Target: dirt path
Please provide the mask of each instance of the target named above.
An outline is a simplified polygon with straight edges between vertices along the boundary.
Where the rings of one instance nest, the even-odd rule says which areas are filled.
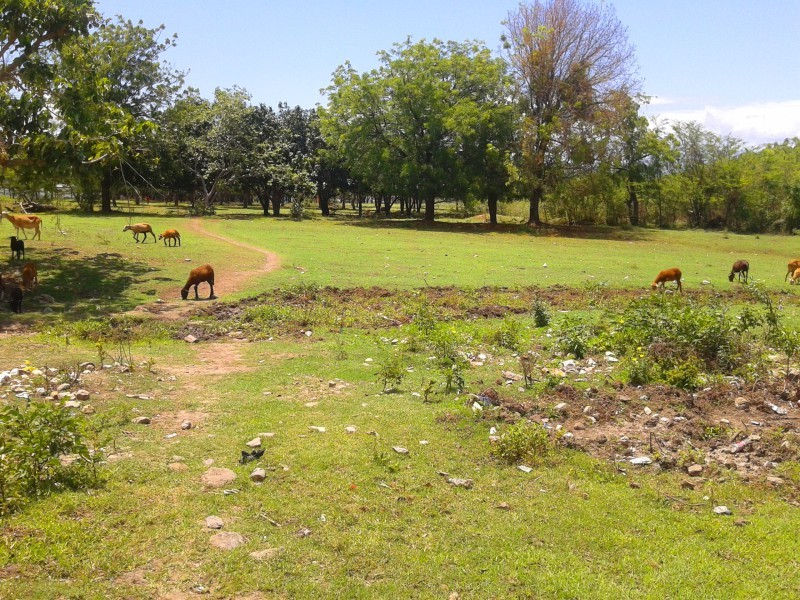
[[[281,266],[281,260],[278,254],[250,244],[244,243],[228,237],[208,232],[203,226],[201,219],[192,219],[187,222],[190,230],[197,235],[217,239],[234,246],[263,255],[267,259],[260,268],[247,270],[239,269],[227,270],[218,266],[216,270],[215,294],[222,297],[241,291],[246,288],[249,281],[260,275],[278,270]],[[171,300],[138,306],[131,313],[146,313],[163,320],[178,320],[184,318],[196,308],[205,304],[204,302]],[[194,295],[190,290],[190,299]]]

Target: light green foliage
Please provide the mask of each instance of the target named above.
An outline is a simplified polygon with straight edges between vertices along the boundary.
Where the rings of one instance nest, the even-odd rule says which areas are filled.
[[[507,317],[500,322],[492,337],[492,341],[500,347],[509,349],[515,351],[521,351],[524,347],[526,343],[525,336],[525,329],[522,323],[518,320],[511,317]]]
[[[509,463],[527,462],[536,463],[541,462],[553,449],[553,444],[547,431],[542,425],[523,420],[509,426],[500,434],[499,438],[491,447],[492,454],[503,461]]]
[[[382,384],[384,392],[389,388],[393,389],[400,385],[407,374],[406,367],[405,357],[403,353],[399,351],[392,351],[385,356],[379,365],[379,370],[377,374],[378,382]]]
[[[564,353],[573,355],[576,359],[581,359],[585,357],[589,349],[591,340],[594,334],[593,327],[589,324],[581,321],[573,317],[569,316],[562,321],[558,327],[556,333],[556,341],[559,349]]]
[[[24,405],[20,403],[0,405],[0,514],[14,510],[32,498],[45,494],[64,486],[80,485],[79,472],[83,466],[80,461],[73,466],[62,466],[59,457],[69,454],[77,454],[81,461],[90,461],[90,453],[80,434],[80,419],[56,404],[46,401],[32,401]]]
[[[504,167],[510,139],[512,110],[507,101],[508,91],[504,65],[481,44],[433,41],[413,43],[409,40],[379,54],[380,67],[360,75],[349,63],[338,68],[328,89],[328,107],[320,111],[322,132],[330,146],[337,150],[347,168],[376,194],[389,194],[422,198],[425,206],[425,220],[433,221],[436,197],[465,197],[472,191],[499,194],[505,180]]]

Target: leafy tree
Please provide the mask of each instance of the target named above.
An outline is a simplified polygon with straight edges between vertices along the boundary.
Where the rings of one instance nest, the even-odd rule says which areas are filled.
[[[221,189],[227,185],[235,185],[235,177],[240,171],[240,166],[247,163],[253,144],[250,129],[252,108],[249,104],[250,95],[240,87],[229,90],[216,89],[213,103],[201,97],[198,90],[190,88],[165,112],[163,124],[165,141],[172,160],[183,169],[192,183],[191,188],[183,190],[188,193],[200,192],[200,205],[192,200],[193,210],[198,214],[213,213],[216,198]]]
[[[379,54],[381,67],[360,75],[347,63],[334,73],[332,85],[326,89],[329,101],[328,109],[321,110],[321,128],[326,141],[337,150],[350,174],[366,183],[377,196],[400,196],[424,203],[426,221],[434,221],[436,198],[465,195],[473,182],[470,171],[482,163],[474,154],[463,150],[482,143],[488,151],[491,136],[479,130],[492,124],[494,111],[505,108],[504,64],[480,44],[433,41],[412,43],[407,41]]]
[[[63,46],[57,68],[51,101],[61,121],[58,136],[80,182],[85,186],[99,185],[103,212],[111,212],[112,187],[127,161],[145,154],[153,146],[152,135],[158,115],[172,100],[183,81],[182,75],[160,62],[161,54],[174,45],[175,38],[160,39],[164,26],[150,29],[119,17],[116,21],[105,20],[88,36],[75,39]]]
[[[640,225],[640,215],[639,196],[641,192],[645,191],[665,173],[668,166],[674,163],[677,158],[677,140],[674,135],[665,133],[657,123],[651,124],[648,119],[639,114],[640,106],[636,100],[632,99],[621,115],[619,125],[611,141],[611,150],[608,157],[611,168],[624,182],[627,198],[626,203],[630,225]]]
[[[597,138],[596,128],[610,123],[638,85],[633,78],[633,50],[627,40],[627,34],[610,5],[598,5],[580,0],[535,0],[509,13],[504,40],[522,106],[520,179],[530,199],[529,224],[540,224],[539,210],[545,190],[557,183],[565,167],[578,164],[591,164],[594,160],[592,144]]]
[[[41,166],[40,145],[52,139],[46,135],[51,125],[50,115],[47,111],[46,98],[53,76],[53,58],[66,42],[76,36],[86,35],[96,18],[92,0],[62,0],[58,2],[39,0],[9,0],[0,7],[0,167]]]

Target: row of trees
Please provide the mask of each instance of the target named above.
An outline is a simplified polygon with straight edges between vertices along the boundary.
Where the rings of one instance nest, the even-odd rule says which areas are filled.
[[[336,70],[325,92],[327,105],[317,110],[253,104],[245,89],[217,90],[210,100],[194,89],[183,90],[183,76],[161,58],[176,41],[162,30],[96,14],[91,0],[16,0],[0,11],[0,184],[24,194],[54,189],[56,183],[69,183],[83,209],[110,211],[117,195],[157,195],[188,201],[196,214],[208,213],[225,197],[260,203],[265,214],[279,214],[283,202],[316,198],[325,216],[333,198],[349,198],[357,206],[370,197],[382,212],[435,219],[437,203],[454,199],[480,210],[485,206],[493,223],[503,202],[525,200],[530,224],[540,224],[543,215],[560,222],[677,226],[719,226],[747,230],[800,227],[800,148],[797,139],[750,150],[738,139],[717,136],[694,123],[651,123],[639,113],[642,102],[626,32],[609,5],[588,0],[533,0],[510,12],[505,23],[504,56],[495,56],[480,42],[404,41],[379,54],[379,67],[362,74],[347,63]]]

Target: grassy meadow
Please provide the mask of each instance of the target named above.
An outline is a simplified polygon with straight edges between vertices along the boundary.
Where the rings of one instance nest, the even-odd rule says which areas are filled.
[[[621,313],[631,299],[650,295],[649,284],[661,268],[681,267],[687,299],[667,295],[663,301],[742,310],[754,301],[726,276],[736,258],[749,259],[752,275],[769,293],[788,327],[798,322],[797,293],[784,280],[787,260],[800,256],[796,237],[634,229],[543,230],[448,221],[429,226],[409,221],[263,218],[256,211],[228,210],[199,224],[160,206],[145,212],[104,217],[69,213],[46,217],[41,240],[27,243],[28,257],[39,265],[39,288],[26,299],[22,316],[0,309],[0,372],[24,365],[69,371],[88,361],[99,367],[81,378],[94,412],[78,414],[100,457],[100,482],[85,489],[55,489],[0,517],[0,598],[164,598],[610,598],[794,598],[800,588],[800,463],[789,459],[774,468],[784,481],[779,487],[722,469],[687,488],[682,469],[638,468],[554,442],[543,453],[507,463],[496,456],[489,435],[507,433],[512,423],[472,407],[466,396],[491,387],[558,423],[557,392],[565,383],[587,397],[622,380],[628,362],[584,376],[555,372],[569,356],[557,340],[572,317],[601,322]],[[220,289],[217,303],[178,300],[189,269],[204,263],[213,264]],[[135,243],[123,225],[143,221],[182,232],[182,247]],[[229,552],[211,546],[205,518],[220,516],[224,531],[242,534],[243,544]],[[550,325],[538,325],[522,287],[569,296],[549,303]],[[160,319],[122,314],[159,300],[198,311]],[[533,350],[540,370],[533,385],[508,381],[503,371],[520,372],[520,353]],[[238,476],[222,488],[204,487],[200,477],[212,466],[230,469]],[[258,436],[266,453],[257,461],[239,464],[240,454]],[[326,286],[361,291],[338,303],[321,293]],[[281,268],[265,272],[265,256],[254,248],[278,254]],[[6,281],[19,265],[5,256],[0,263]],[[10,387],[0,387],[0,403],[19,403]],[[180,338],[196,326],[201,341],[190,345]],[[442,287],[440,295],[431,307],[423,290]],[[634,391],[629,410],[638,412],[646,402]],[[266,470],[263,483],[249,481],[255,466]],[[469,488],[447,483],[450,478],[472,480]],[[790,420],[780,435],[791,436],[798,422]],[[713,513],[718,504],[731,508],[730,517]],[[152,418],[150,426],[132,423],[138,415]],[[38,293],[54,297],[52,305],[36,301]],[[775,439],[797,445],[797,436]],[[710,420],[707,435],[720,435]],[[2,237],[14,233],[4,222]],[[292,304],[306,294],[309,304]]]

